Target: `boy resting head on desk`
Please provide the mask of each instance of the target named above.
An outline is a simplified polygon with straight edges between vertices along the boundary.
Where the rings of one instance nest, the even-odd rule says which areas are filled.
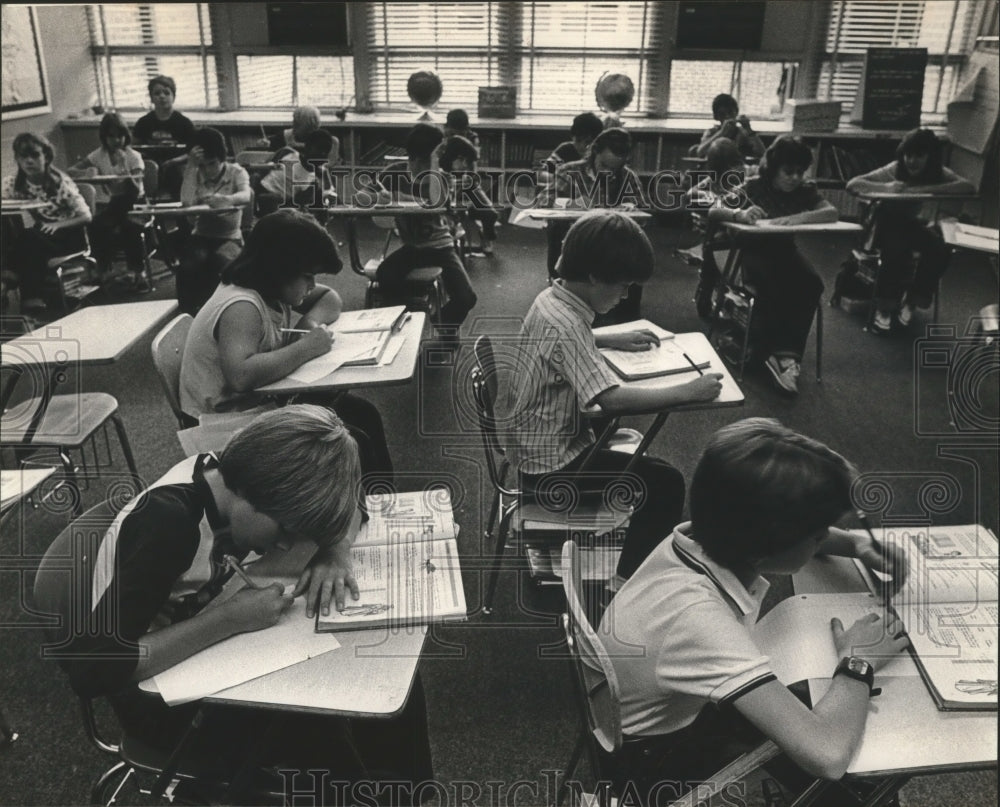
[[[590,425],[582,419],[581,411],[596,404],[608,415],[658,411],[674,405],[715,399],[721,391],[720,373],[693,376],[687,384],[664,387],[623,384],[599,352],[600,346],[631,351],[649,350],[659,340],[648,331],[634,331],[595,338],[591,326],[597,314],[607,312],[625,296],[632,285],[641,283],[651,276],[654,262],[652,245],[640,226],[623,214],[602,209],[586,215],[571,226],[557,267],[561,278],[539,294],[525,318],[516,346],[517,365],[507,389],[512,463],[519,470],[522,490],[539,492],[543,505],[545,489],[582,482],[575,477],[596,439]],[[619,577],[628,578],[648,554],[680,520],[684,497],[684,481],[679,471],[658,458],[642,457],[635,462],[626,481],[637,480],[640,487],[617,569]],[[621,484],[623,469],[632,456],[604,449],[586,464],[586,486],[600,491]]]
[[[330,566],[349,568],[350,545],[361,523],[357,505],[360,473],[356,443],[335,413],[321,406],[297,405],[262,414],[232,437],[219,456],[207,454],[186,458],[124,507],[105,534],[93,567],[93,579],[74,588],[88,601],[68,605],[92,616],[101,631],[71,637],[62,663],[76,692],[84,696],[115,695],[232,635],[274,625],[295,597],[308,591],[310,614],[317,600],[328,608],[334,581],[325,579]],[[289,595],[277,583],[264,588],[245,587],[223,603],[207,608],[235,571],[224,561],[227,555],[241,561],[251,554],[287,550],[293,541],[313,541],[320,550]]]
[[[788,758],[771,772],[796,789],[813,777],[838,780],[843,775],[864,731],[874,673],[908,644],[898,618],[869,616],[846,627],[833,618],[831,629],[838,654],[846,660],[834,671],[830,691],[810,710],[775,678],[768,658],[756,647],[751,632],[769,585],[762,574],[792,574],[820,552],[858,558],[871,569],[891,575],[893,586],[900,586],[907,574],[906,558],[896,549],[886,554],[872,540],[832,527],[851,507],[851,488],[857,472],[844,458],[826,446],[768,419],[752,418],[721,428],[710,440],[694,472],[691,488],[691,522],[679,525],[619,591],[603,617],[599,632],[619,680],[624,734],[620,787],[631,781],[643,798],[648,790],[666,781],[670,793],[686,791],[765,738],[773,740]],[[835,805],[854,804],[846,793],[839,793]]]

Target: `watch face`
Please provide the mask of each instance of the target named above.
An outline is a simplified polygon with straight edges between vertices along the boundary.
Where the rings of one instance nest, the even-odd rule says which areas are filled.
[[[866,675],[871,667],[871,665],[865,660],[855,657],[850,657],[848,660],[848,667],[851,672],[861,675]]]

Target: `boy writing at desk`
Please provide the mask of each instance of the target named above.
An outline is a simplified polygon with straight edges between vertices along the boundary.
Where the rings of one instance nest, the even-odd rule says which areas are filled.
[[[724,427],[713,436],[695,470],[691,487],[691,522],[679,525],[622,587],[604,615],[599,632],[620,683],[624,741],[616,787],[635,789],[642,804],[656,791],[672,798],[704,781],[746,749],[769,737],[788,756],[767,767],[786,784],[799,790],[813,778],[842,778],[864,729],[874,673],[908,644],[897,617],[865,616],[846,629],[837,618],[831,621],[834,644],[843,661],[834,672],[831,690],[810,710],[779,682],[750,634],[769,584],[761,574],[792,574],[819,553],[856,557],[871,569],[892,575],[894,587],[902,584],[907,572],[905,555],[893,548],[887,555],[873,540],[832,527],[851,507],[851,488],[857,472],[843,457],[820,443],[766,419],[749,419]],[[826,804],[844,807],[856,802],[841,790]]]
[[[182,461],[123,509],[105,535],[93,565],[93,580],[74,587],[86,601],[67,603],[74,613],[89,613],[100,630],[72,635],[62,649],[62,664],[76,693],[86,697],[109,696],[127,734],[160,747],[172,747],[192,718],[196,704],[168,708],[159,697],[142,694],[134,685],[233,635],[259,630],[276,624],[295,596],[308,595],[306,614],[312,616],[316,604],[327,609],[335,588],[337,607],[343,608],[345,583],[356,600],[359,594],[351,572],[350,547],[361,523],[358,507],[359,465],[355,441],[334,413],[322,407],[298,405],[262,414],[232,438],[218,458],[208,453]],[[252,750],[260,764],[290,763],[293,768],[317,767],[351,775],[336,739],[353,730],[334,718],[218,706],[205,721],[199,741],[224,760],[238,766]],[[353,738],[369,767],[425,778],[431,775],[422,692],[418,681],[415,695],[400,717]],[[262,588],[244,587],[224,602],[208,605],[234,573],[225,556],[242,561],[252,552],[263,555],[288,548],[292,541],[312,541],[319,549],[289,595],[277,583]]]
[[[557,267],[561,277],[537,297],[527,315],[518,340],[518,368],[509,387],[512,463],[519,470],[522,490],[543,493],[547,487],[574,480],[595,440],[589,425],[581,420],[580,410],[596,403],[609,415],[652,410],[716,398],[721,390],[720,373],[700,375],[683,385],[660,388],[623,385],[598,351],[599,346],[634,351],[648,350],[658,339],[647,331],[634,331],[595,339],[591,327],[596,315],[607,312],[626,295],[630,286],[644,282],[652,273],[654,261],[652,245],[638,224],[622,214],[605,210],[586,214],[569,229]],[[662,460],[642,456],[629,471],[640,479],[641,497],[636,501],[617,570],[619,578],[628,578],[673,525],[680,521],[684,497],[684,481],[680,472]],[[601,490],[617,482],[632,456],[604,449],[587,464],[586,486]]]

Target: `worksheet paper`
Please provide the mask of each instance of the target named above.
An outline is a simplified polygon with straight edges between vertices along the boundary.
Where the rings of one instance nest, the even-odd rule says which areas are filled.
[[[315,633],[313,620],[305,617],[305,597],[297,597],[275,626],[263,630],[235,635],[200,652],[151,679],[167,704],[175,705],[199,699],[339,648],[340,644],[331,633]]]

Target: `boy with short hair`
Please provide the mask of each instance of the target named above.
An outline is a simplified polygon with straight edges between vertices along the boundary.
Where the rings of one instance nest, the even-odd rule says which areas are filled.
[[[593,112],[584,112],[574,117],[570,131],[571,139],[560,144],[546,160],[543,164],[543,169],[552,176],[562,164],[583,159],[587,156],[592,142],[604,130],[604,125],[600,118]]]
[[[655,259],[649,239],[636,223],[620,213],[601,209],[576,220],[567,235],[558,265],[559,279],[538,295],[527,315],[519,337],[517,371],[508,390],[508,403],[512,464],[520,473],[521,487],[527,491],[543,491],[550,485],[572,481],[596,439],[589,425],[581,421],[580,411],[596,403],[608,415],[660,409],[678,404],[712,400],[721,392],[721,374],[708,373],[676,387],[658,388],[623,384],[598,351],[599,346],[634,351],[648,350],[658,339],[647,331],[634,331],[595,339],[591,326],[596,315],[607,312],[626,295],[629,287],[649,279]],[[617,570],[618,579],[628,578],[682,515],[685,483],[680,472],[662,460],[644,455],[629,471],[641,481],[640,497],[631,518]],[[632,456],[604,449],[587,466],[586,487],[597,486],[598,491],[622,481],[622,471]]]
[[[280,206],[293,205],[315,208],[322,206],[326,201],[336,202],[336,191],[327,164],[339,147],[339,140],[324,129],[318,129],[306,135],[302,150],[289,149],[276,167],[262,178],[259,183],[260,193],[257,201],[261,215],[273,212]]]
[[[86,697],[109,696],[127,733],[161,746],[176,741],[194,713],[189,707],[167,707],[159,697],[144,694],[134,685],[235,634],[259,630],[275,624],[295,597],[308,591],[306,614],[311,617],[316,607],[328,608],[334,586],[340,608],[345,583],[358,598],[350,562],[350,548],[359,527],[358,492],[360,472],[355,442],[338,417],[324,406],[295,405],[262,414],[234,436],[219,455],[205,454],[184,460],[122,509],[104,537],[93,566],[93,581],[76,589],[86,600],[69,605],[91,615],[98,632],[74,634],[61,649],[62,665],[76,693]],[[262,762],[337,768],[336,736],[341,732],[334,718],[300,723],[301,716],[221,707],[214,709],[199,742],[212,742],[229,758],[255,750]],[[228,554],[241,561],[251,553],[265,554],[302,540],[314,542],[319,549],[289,595],[276,583],[264,588],[242,588],[226,601],[207,607],[234,573],[224,560]],[[394,766],[411,757],[422,760],[413,772],[421,779],[429,774],[429,748],[418,747],[427,739],[422,694],[418,692],[396,725],[384,753]],[[314,732],[326,725],[325,741],[318,743]],[[400,732],[406,726],[418,731],[406,737]]]
[[[478,149],[480,145],[480,140],[478,134],[470,128],[470,121],[467,112],[463,109],[452,109],[447,114],[444,126],[444,137],[449,138],[455,136],[463,137]]]
[[[707,156],[708,149],[717,138],[727,138],[735,142],[743,157],[757,159],[763,156],[765,147],[759,136],[752,128],[748,116],[739,114],[739,104],[732,95],[721,93],[712,100],[712,116],[719,123],[704,132],[700,143],[692,148],[691,152],[694,156],[703,157]]]
[[[761,574],[794,574],[818,553],[855,557],[872,570],[891,575],[894,586],[901,585],[907,575],[906,558],[898,549],[886,554],[868,538],[831,527],[852,507],[851,489],[858,472],[844,458],[826,446],[768,419],[752,418],[722,427],[708,442],[691,482],[691,521],[677,526],[670,538],[660,544],[614,597],[598,630],[619,682],[624,740],[616,786],[620,798],[626,787],[636,791],[632,803],[646,803],[654,789],[672,799],[703,781],[748,748],[770,737],[786,755],[771,771],[796,790],[816,777],[840,779],[861,739],[872,693],[872,672],[897,655],[907,643],[897,618],[863,617],[847,629],[835,618],[830,625],[839,656],[864,656],[836,667],[830,691],[810,710],[779,682],[751,634],[769,585]],[[829,804],[854,804],[842,791]]]
[[[439,333],[446,338],[457,338],[459,327],[477,302],[477,297],[461,259],[456,250],[449,220],[444,210],[420,215],[400,216],[396,218],[396,228],[403,243],[401,247],[386,257],[378,268],[376,278],[387,296],[405,299],[405,277],[414,268],[441,266],[444,289],[449,299],[439,313]],[[397,163],[387,168],[380,181],[355,193],[355,202],[361,205],[406,201],[419,201],[425,205],[444,208],[448,203],[449,179],[437,166],[437,150],[444,138],[441,130],[429,124],[419,123],[411,131],[406,140],[407,163]],[[383,182],[388,183],[392,190],[388,190]]]

